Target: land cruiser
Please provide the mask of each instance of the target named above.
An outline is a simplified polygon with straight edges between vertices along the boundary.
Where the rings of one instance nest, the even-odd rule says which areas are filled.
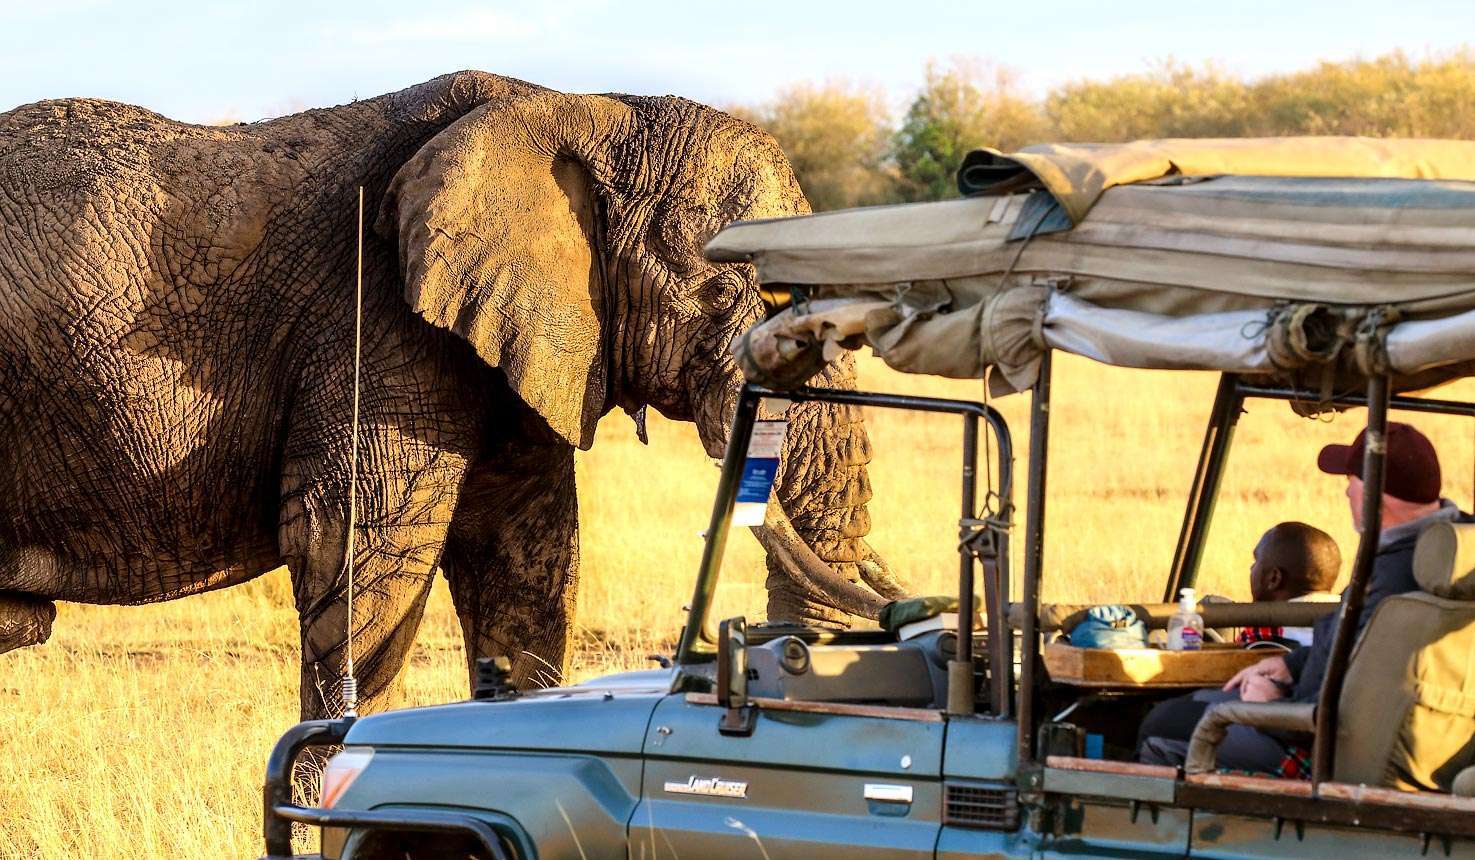
[[[720,233],[706,249],[713,261],[755,264],[772,312],[733,346],[749,380],[738,402],[687,621],[670,666],[545,690],[511,690],[498,666],[484,662],[472,701],[294,726],[270,756],[265,792],[267,856],[290,856],[291,822],[321,826],[323,858],[764,857],[1475,856],[1475,564],[1475,531],[1453,525],[1420,542],[1414,568],[1420,590],[1384,599],[1359,628],[1379,532],[1389,410],[1475,416],[1475,404],[1413,393],[1472,373],[1475,347],[1475,143],[1309,139],[1157,142],[970,154],[959,176],[962,199],[739,224]],[[1202,718],[1182,768],[1134,762],[1136,728],[1151,703],[1193,687],[1217,685],[1257,656],[1228,646],[1189,651],[1078,649],[1062,639],[1089,607],[1041,604],[1040,583],[1053,573],[1044,555],[1053,354],[1058,350],[1125,367],[1212,370],[1221,374],[1161,604],[1130,604],[1149,629],[1165,626],[1180,588],[1194,586],[1234,428],[1248,402],[1286,401],[1303,415],[1366,406],[1365,504],[1350,582],[1341,603],[1203,603],[1205,626],[1308,625],[1328,611],[1339,615],[1319,702],[1215,705]],[[961,425],[957,585],[953,595],[893,602],[875,629],[821,630],[712,618],[713,596],[760,409],[808,399],[951,415]],[[984,378],[991,396],[1030,391],[1023,517],[1016,516],[1013,436],[990,403],[809,388],[805,383],[841,350],[864,345],[902,372]],[[1217,769],[1215,746],[1231,723],[1292,729],[1315,737],[1308,780]],[[304,747],[336,745],[317,808],[291,804],[292,765]],[[1022,576],[1011,593],[1010,544],[1022,544]]]

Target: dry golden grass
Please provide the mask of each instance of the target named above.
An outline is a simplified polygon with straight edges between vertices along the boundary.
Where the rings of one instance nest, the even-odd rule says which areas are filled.
[[[266,754],[280,732],[295,719],[296,636],[286,579],[281,571],[249,585],[148,608],[62,606],[51,643],[0,657],[0,858],[250,857],[259,853],[259,784]],[[1156,599],[1162,587],[1215,382],[1213,376],[1112,370],[1067,358],[1057,364],[1044,598],[1057,601]],[[623,416],[611,417],[595,450],[580,458],[584,559],[576,677],[644,663],[645,655],[670,648],[688,598],[716,475],[690,427],[652,419],[650,448],[640,447]],[[1302,519],[1331,531],[1350,560],[1354,543],[1340,480],[1319,475],[1312,464],[1318,446],[1354,435],[1360,413],[1327,422],[1298,419],[1281,403],[1255,403],[1242,421],[1206,558],[1202,584],[1208,590],[1244,599],[1250,548],[1263,529],[1282,519]],[[873,543],[921,591],[947,591],[955,573],[958,420],[881,412],[869,416],[876,457]],[[417,704],[455,699],[465,695],[460,639],[445,590],[438,584],[407,674],[408,697]],[[1446,493],[1469,506],[1475,426],[1467,420],[1423,416],[1413,420],[1435,438],[1446,467]],[[718,611],[761,617],[760,554],[750,537],[734,539]],[[865,358],[861,383],[874,389],[977,398],[980,384],[900,376]],[[1015,429],[1021,459],[1026,445],[1027,397],[998,401]],[[1475,398],[1475,388],[1463,385],[1457,396]]]

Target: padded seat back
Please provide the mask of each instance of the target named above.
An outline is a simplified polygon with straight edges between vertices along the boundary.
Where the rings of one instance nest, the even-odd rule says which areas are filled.
[[[1385,598],[1375,610],[1356,644],[1341,697],[1334,777],[1337,781],[1412,790],[1451,791],[1456,774],[1475,763],[1475,524],[1438,523],[1421,534],[1414,556],[1414,575],[1422,590]]]

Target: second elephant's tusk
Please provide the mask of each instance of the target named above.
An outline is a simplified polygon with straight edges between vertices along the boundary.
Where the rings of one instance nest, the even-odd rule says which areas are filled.
[[[872,589],[882,596],[891,600],[901,599],[912,596],[911,590],[896,577],[884,560],[867,545],[866,550],[866,558],[858,563],[861,579]]]

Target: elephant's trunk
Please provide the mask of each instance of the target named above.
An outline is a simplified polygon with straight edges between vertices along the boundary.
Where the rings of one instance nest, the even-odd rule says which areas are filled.
[[[871,527],[866,505],[872,494],[866,471],[872,452],[858,408],[826,403],[801,403],[787,410],[789,425],[775,493],[777,504],[771,504],[765,524],[753,530],[767,554],[768,620],[843,627],[856,617],[874,618],[885,603],[908,592],[864,539]],[[716,455],[725,445],[728,425],[735,406],[735,386],[729,396],[698,411],[698,425],[708,449]],[[854,381],[853,363],[847,354],[815,381],[821,387],[852,388]]]
[[[872,453],[864,422],[857,407],[812,402],[790,410],[786,449],[776,491],[779,511],[772,511],[764,530],[777,533],[789,520],[791,533],[801,537],[806,551],[792,561],[769,546],[774,538],[759,535],[768,551],[769,619],[833,626],[847,624],[853,615],[873,619],[885,602],[907,595],[907,590],[865,540],[871,525],[867,504],[872,494],[867,469]],[[854,388],[854,366],[848,355],[835,362],[815,381],[819,387]],[[829,587],[816,598],[814,587],[821,570],[828,576]]]

